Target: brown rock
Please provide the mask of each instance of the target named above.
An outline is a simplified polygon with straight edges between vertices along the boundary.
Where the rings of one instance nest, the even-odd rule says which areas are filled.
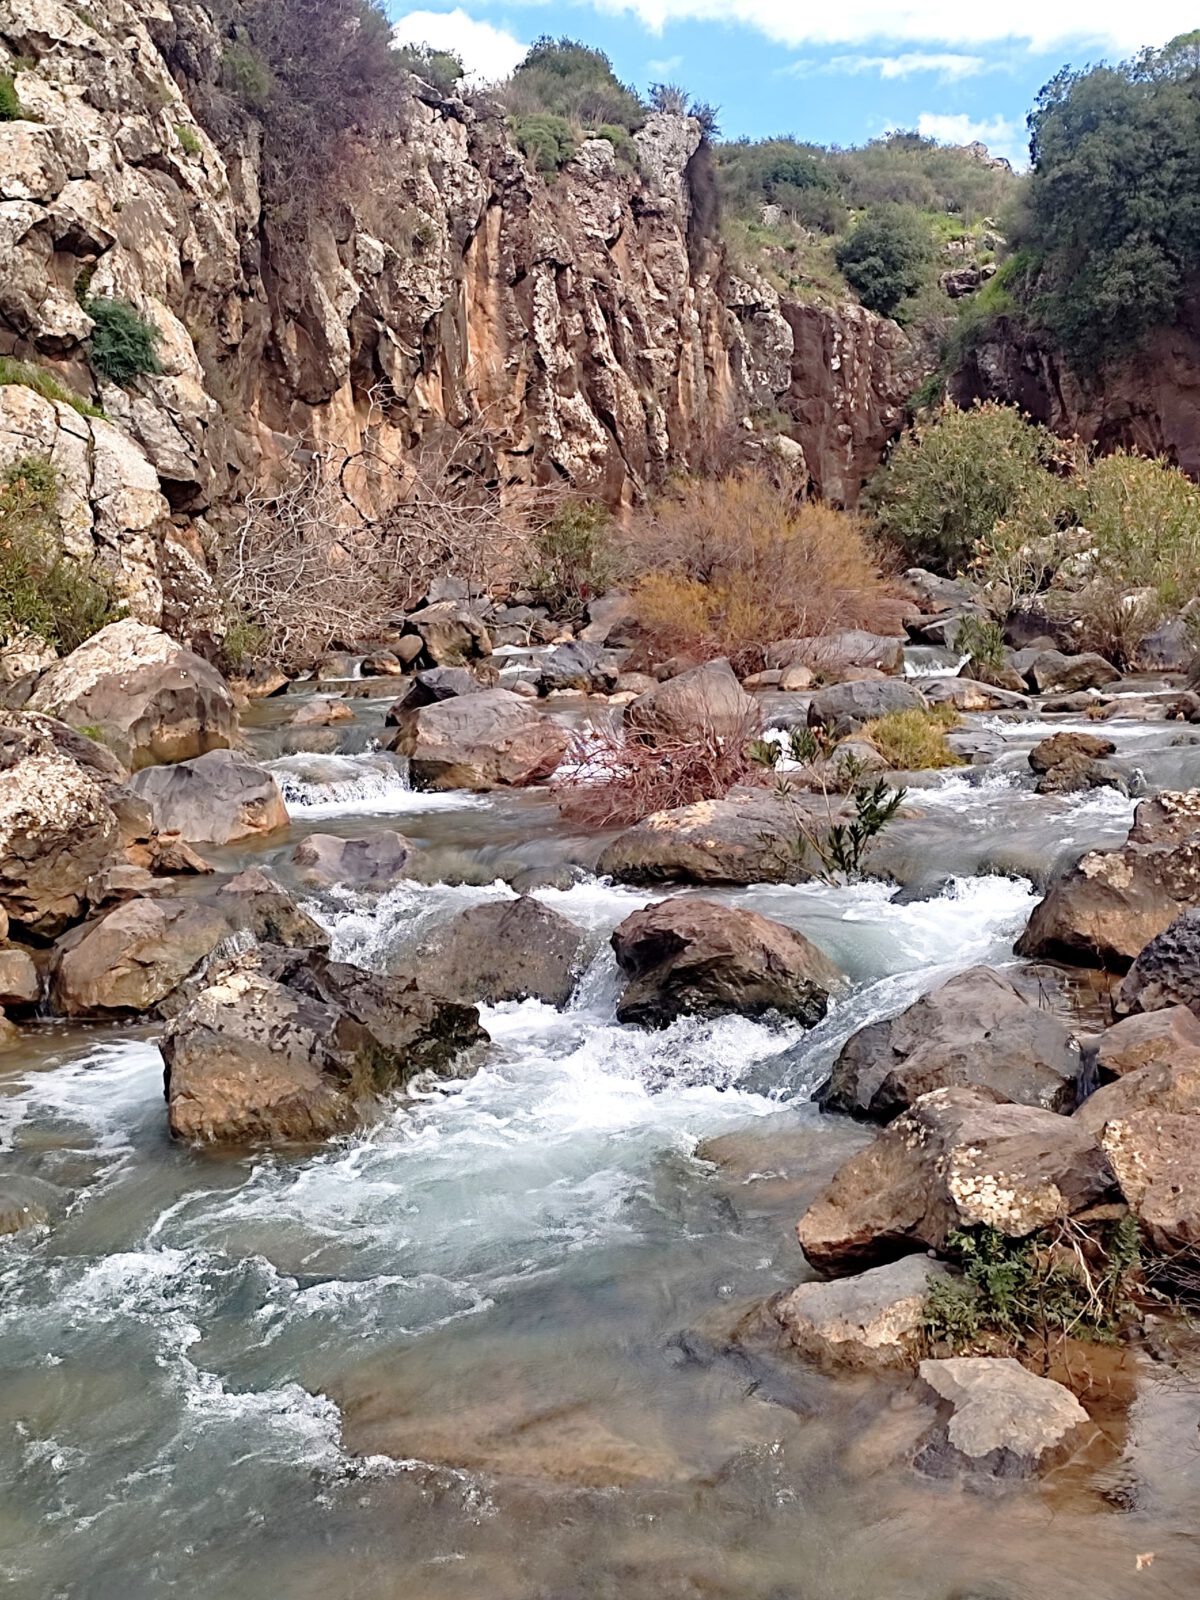
[[[1080,756],[1093,760],[1105,758],[1115,753],[1116,746],[1112,741],[1090,734],[1074,732],[1062,732],[1042,740],[1031,750],[1028,757],[1030,766],[1035,773],[1042,774],[1070,758]]]
[[[1167,1254],[1200,1246],[1200,1118],[1193,1112],[1179,1113],[1150,1107],[1106,1122],[1100,1138],[1124,1196],[1154,1248]]]
[[[404,877],[415,849],[413,843],[395,830],[379,828],[352,838],[325,834],[309,834],[293,851],[292,861],[299,868],[302,881],[314,887],[326,888],[341,884],[374,892],[383,892]]]
[[[108,803],[102,782],[63,752],[49,751],[23,757],[0,773],[0,901],[14,929],[41,939],[51,939],[85,913],[89,882],[118,860],[120,836],[116,818]]]
[[[730,1012],[754,1016],[773,1010],[812,1026],[825,1015],[830,989],[839,986],[841,977],[825,956],[798,932],[752,912],[689,896],[665,900],[634,913],[615,930],[611,940],[620,968],[629,981],[617,1005],[618,1020],[662,1027],[685,1014],[710,1017]]]
[[[1102,1080],[1120,1077],[1156,1062],[1171,1062],[1179,1052],[1200,1047],[1200,1020],[1187,1006],[1175,1005],[1159,1010],[1129,1016],[1106,1030],[1089,1046],[1088,1055]]]
[[[555,1007],[565,1006],[575,983],[582,940],[580,930],[566,918],[530,896],[479,905],[460,913],[424,944],[412,964],[424,988],[456,999],[480,1005],[535,998]]]
[[[345,699],[332,696],[316,696],[299,706],[289,720],[292,727],[303,728],[327,727],[354,720],[354,709]]]
[[[130,780],[130,789],[150,805],[154,827],[162,833],[176,834],[189,843],[223,845],[260,837],[287,826],[289,818],[279,787],[271,773],[240,753],[221,749],[189,761],[143,769]]]
[[[60,946],[51,984],[51,1000],[56,1012],[80,1018],[153,1012],[232,930],[231,923],[214,907],[201,901],[141,898],[125,902],[94,923],[67,936]]]
[[[487,790],[495,787],[529,785],[552,774],[571,743],[568,732],[519,697],[499,688],[441,702],[404,713],[392,749],[409,757],[413,781],[421,788]]]
[[[408,617],[405,632],[418,634],[428,662],[436,666],[460,666],[472,659],[489,656],[493,649],[488,631],[479,617],[466,603],[447,599],[424,607]]]
[[[40,998],[41,987],[37,969],[29,954],[25,950],[9,947],[0,949],[0,1006],[9,1010],[19,1010],[35,1006]]]
[[[1153,1061],[1097,1089],[1075,1112],[1073,1120],[1099,1140],[1107,1123],[1145,1111],[1154,1111],[1172,1114],[1189,1114],[1200,1110],[1200,1047],[1188,1045],[1179,1049],[1170,1061]],[[1200,1122],[1196,1121],[1196,1134],[1200,1140]]]
[[[771,1309],[800,1356],[832,1371],[911,1367],[920,1348],[925,1324],[925,1304],[931,1279],[951,1276],[945,1265],[921,1255],[911,1255],[851,1277],[805,1283],[773,1302]]]
[[[756,713],[753,700],[745,693],[726,660],[706,662],[658,685],[631,703],[625,711],[625,727],[651,742],[663,744],[690,742],[705,737],[745,737],[752,728]]]
[[[1137,956],[1119,991],[1117,1007],[1122,1012],[1154,1012],[1165,1008],[1188,1007],[1200,1017],[1200,907],[1185,911],[1147,943]]]

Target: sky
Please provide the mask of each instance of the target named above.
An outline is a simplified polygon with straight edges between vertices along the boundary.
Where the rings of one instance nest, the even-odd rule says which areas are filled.
[[[1020,167],[1027,159],[1025,117],[1039,90],[1060,68],[1126,58],[1146,45],[1159,45],[1196,25],[1196,10],[1180,0],[1149,0],[1141,7],[1109,0],[1008,0],[1003,6],[962,4],[962,0],[709,0],[463,0],[453,5],[430,0],[420,10],[389,0],[402,37],[458,51],[475,82],[494,82],[510,73],[534,38],[543,33],[569,36],[605,50],[622,80],[643,91],[654,81],[678,82],[696,99],[718,105],[723,138],[787,135],[822,144],[857,144],[895,128],[914,128],[940,141],[959,144],[978,139]]]

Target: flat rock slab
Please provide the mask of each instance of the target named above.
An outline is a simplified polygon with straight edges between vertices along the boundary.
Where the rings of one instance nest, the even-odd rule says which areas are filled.
[[[1055,1462],[1077,1442],[1076,1430],[1089,1423],[1088,1414],[1068,1389],[1052,1380],[1035,1376],[1012,1358],[958,1357],[920,1362],[920,1379],[949,1410],[949,1415],[918,1453],[917,1466],[935,1475],[946,1477],[964,1469],[993,1478],[1019,1478],[1031,1476]]]

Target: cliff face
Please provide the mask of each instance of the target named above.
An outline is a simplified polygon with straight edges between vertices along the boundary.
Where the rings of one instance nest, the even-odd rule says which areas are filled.
[[[703,469],[720,434],[760,407],[785,411],[817,488],[848,504],[900,419],[897,398],[907,379],[900,331],[854,307],[841,313],[755,302],[728,275],[721,246],[695,224],[696,185],[706,181],[699,126],[688,117],[652,116],[637,138],[639,172],[618,162],[609,142],[590,139],[553,182],[534,175],[506,137],[502,112],[417,90],[398,138],[354,151],[299,242],[279,230],[262,199],[262,129],[245,115],[209,136],[202,115],[220,67],[222,42],[207,11],[194,0],[98,0],[79,12],[53,0],[9,0],[0,28],[0,71],[11,70],[28,120],[0,122],[0,353],[35,362],[104,409],[98,418],[14,384],[0,388],[0,465],[26,453],[50,454],[61,470],[69,539],[98,550],[120,575],[136,614],[155,621],[167,587],[200,570],[208,523],[300,445],[358,450],[396,461],[447,429],[470,430],[495,482],[562,480],[626,504],[677,468]],[[160,329],[161,374],[97,387],[84,355],[93,322],[80,302],[89,296],[123,296]]]
[[[1166,457],[1194,477],[1200,477],[1200,302],[1191,302],[1175,326],[1156,330],[1138,356],[1091,384],[1082,384],[1055,353],[1032,333],[1007,318],[998,319],[986,339],[971,351],[951,378],[951,398],[964,405],[981,398],[1013,402],[1061,435],[1075,435],[1105,451],[1122,447]]]

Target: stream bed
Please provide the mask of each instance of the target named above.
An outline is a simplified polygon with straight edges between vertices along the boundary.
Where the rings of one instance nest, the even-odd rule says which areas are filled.
[[[1200,1594],[1200,1367],[1129,1351],[1116,1364],[1106,1449],[1093,1460],[986,1497],[916,1475],[902,1457],[908,1409],[903,1383],[827,1378],[796,1363],[731,1359],[726,1338],[748,1306],[808,1275],[792,1229],[806,1201],[868,1133],[815,1111],[809,1097],[845,1037],[868,1021],[893,1014],[946,976],[980,962],[1004,963],[1036,900],[1038,867],[1124,838],[1134,804],[1110,790],[1067,800],[1033,796],[1024,757],[1036,738],[1076,723],[973,716],[967,725],[1003,745],[992,765],[949,772],[917,791],[888,846],[908,885],[756,887],[720,895],[801,929],[846,973],[847,987],[816,1031],[732,1017],[649,1033],[616,1025],[611,929],[652,895],[594,877],[595,842],[571,838],[547,794],[414,795],[397,764],[371,751],[387,686],[338,755],[279,755],[278,706],[259,709],[253,747],[276,765],[293,826],[250,851],[210,852],[222,872],[254,861],[294,888],[289,855],[304,832],[396,826],[439,868],[373,899],[344,889],[305,899],[343,958],[385,971],[439,921],[478,901],[512,894],[500,871],[563,869],[537,896],[588,931],[589,963],[565,1012],[533,1002],[482,1009],[492,1043],[477,1074],[389,1108],[366,1130],[308,1154],[213,1154],[169,1140],[154,1028],[40,1024],[0,1060],[0,1158],[6,1170],[50,1180],[70,1196],[51,1230],[0,1243],[0,1578],[20,1600],[275,1600],[1162,1600]],[[1129,721],[1104,726],[1147,787],[1200,785],[1200,746],[1174,744],[1178,725]],[[1049,1003],[1096,1004],[1083,978]]]

